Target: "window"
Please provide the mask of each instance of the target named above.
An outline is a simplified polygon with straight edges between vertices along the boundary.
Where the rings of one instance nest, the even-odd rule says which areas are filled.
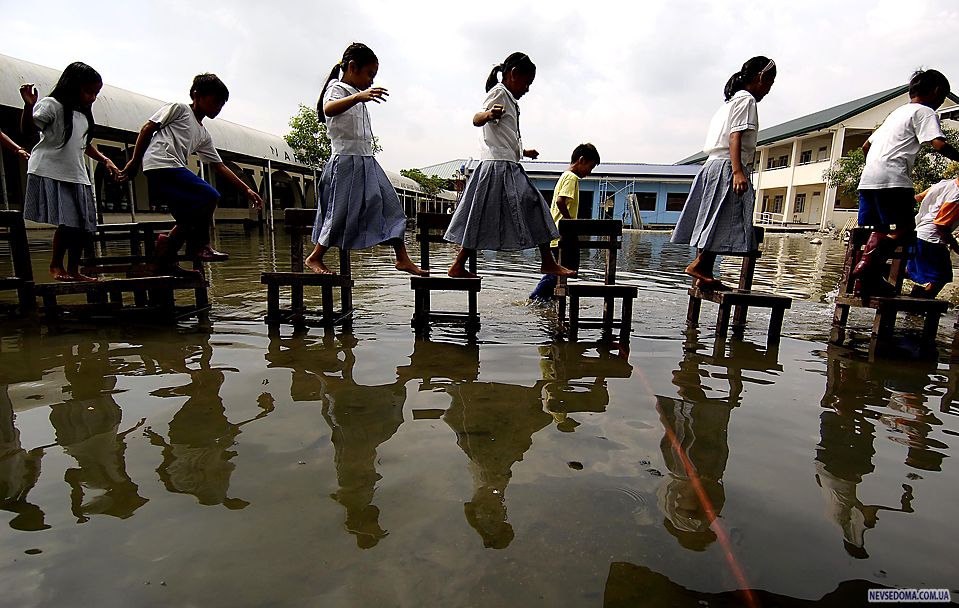
[[[789,163],[789,159],[788,155],[783,155],[778,158],[778,167],[782,168],[783,167],[787,167]]]
[[[821,192],[819,191],[814,191],[812,194],[813,198],[821,196]]]
[[[784,195],[775,195],[773,201],[773,207],[771,211],[773,213],[782,213],[784,199]]]
[[[768,196],[764,196],[762,200],[762,204],[761,209],[762,212],[767,212],[769,209],[769,198]]]
[[[540,190],[540,192],[548,204],[552,203],[554,191],[552,190]]]
[[[823,146],[818,149],[818,153],[817,160],[819,161],[823,161],[828,160],[828,156],[827,147]]]
[[[688,195],[686,193],[676,192],[667,193],[666,202],[666,211],[681,211],[685,204]]]
[[[805,210],[806,193],[798,193],[795,198],[795,202],[794,213],[803,213]]]
[[[767,170],[775,168],[775,160],[771,157],[767,159],[766,170],[767,168]]]
[[[650,192],[640,192],[631,194],[635,202],[636,208],[640,211],[656,211],[657,195],[658,194]]]
[[[804,164],[810,163],[812,159],[812,150],[806,150],[801,152],[799,163]]]

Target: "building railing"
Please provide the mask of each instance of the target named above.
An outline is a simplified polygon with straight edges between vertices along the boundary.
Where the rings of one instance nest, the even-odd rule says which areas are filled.
[[[763,225],[784,225],[784,217],[782,213],[762,212],[755,215],[755,223]]]

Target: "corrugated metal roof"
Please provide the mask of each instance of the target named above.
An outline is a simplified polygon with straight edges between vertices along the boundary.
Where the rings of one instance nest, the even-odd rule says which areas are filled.
[[[459,173],[461,169],[468,161],[468,159],[455,159],[442,163],[419,168],[425,175],[430,176],[434,175],[443,179],[453,179],[455,174]]]
[[[853,116],[859,114],[908,92],[908,85],[903,85],[835,106],[759,131],[757,145],[762,146],[781,140],[820,130],[837,124]],[[699,152],[677,162],[680,165],[704,162],[707,157],[705,153]],[[959,97],[950,93],[949,98],[955,102],[959,102]]]
[[[303,165],[294,161],[293,151],[282,137],[217,118],[204,121],[218,150],[264,160],[270,160],[303,167]],[[105,84],[93,107],[94,117],[98,125],[134,134],[138,133],[143,124],[166,102]],[[21,109],[23,104],[19,94],[20,84],[31,82],[35,83],[41,97],[49,94],[60,75],[60,71],[15,58],[0,54],[0,105]]]

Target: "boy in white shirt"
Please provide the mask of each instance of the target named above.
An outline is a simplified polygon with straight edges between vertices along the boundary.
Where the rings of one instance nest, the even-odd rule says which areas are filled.
[[[851,273],[856,280],[855,291],[863,295],[894,295],[895,288],[886,281],[882,273],[889,255],[901,244],[907,246],[912,245],[916,237],[914,212],[915,196],[911,172],[921,144],[929,143],[941,154],[952,160],[959,161],[959,152],[946,141],[935,110],[942,105],[950,91],[949,82],[943,74],[935,70],[919,70],[913,74],[909,86],[910,102],[892,112],[863,146],[866,162],[859,185],[859,225],[874,228],[860,260]]]
[[[959,245],[953,233],[959,226],[959,180],[950,179],[939,182],[920,194],[916,195],[916,200],[921,204],[916,217],[917,246],[907,264],[907,276],[916,284],[911,293],[911,297],[935,298],[946,284],[952,281],[953,277],[950,250],[959,254]]]
[[[228,255],[210,247],[210,230],[213,215],[220,197],[219,192],[187,168],[189,154],[195,153],[219,174],[231,182],[250,199],[254,208],[262,208],[263,200],[224,164],[213,144],[210,134],[202,124],[203,117],[216,118],[230,96],[227,87],[216,75],[207,73],[196,76],[190,90],[191,104],[171,103],[160,108],[141,129],[131,159],[122,172],[124,179],[133,178],[142,159],[144,173],[147,177],[151,202],[166,204],[177,223],[169,233],[158,238],[156,249],[157,268],[159,272],[191,273],[180,268],[176,262],[179,249],[186,243],[188,256],[198,261],[215,261],[227,259]]]

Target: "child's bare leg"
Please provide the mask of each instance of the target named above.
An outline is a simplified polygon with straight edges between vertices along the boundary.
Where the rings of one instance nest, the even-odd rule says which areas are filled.
[[[66,269],[72,280],[91,282],[97,281],[97,278],[82,274],[79,269],[80,261],[83,254],[84,245],[89,237],[88,233],[82,229],[70,228],[69,233],[70,237],[67,246],[68,264]]]
[[[539,246],[541,257],[541,273],[563,277],[571,277],[577,275],[576,271],[564,267],[557,263],[549,247],[549,243],[544,243]]]
[[[429,276],[429,271],[420,269],[410,258],[404,242],[400,239],[396,239],[392,244],[395,252],[396,260],[395,265],[396,269],[417,276]]]
[[[323,257],[329,248],[329,247],[317,243],[314,249],[305,261],[305,265],[314,272],[320,274],[334,274],[333,271],[328,268],[323,261]]]
[[[727,288],[719,280],[715,278],[713,271],[717,255],[716,253],[705,250],[700,250],[699,254],[695,260],[685,268],[685,273],[698,281],[701,287],[714,290]]]
[[[68,227],[61,225],[56,230],[53,238],[51,262],[49,269],[50,276],[56,280],[70,280],[72,278],[64,267],[64,259],[69,242]]]
[[[477,275],[471,272],[466,269],[466,263],[470,255],[476,251],[462,246],[453,263],[448,270],[448,276],[456,278],[476,278]]]

